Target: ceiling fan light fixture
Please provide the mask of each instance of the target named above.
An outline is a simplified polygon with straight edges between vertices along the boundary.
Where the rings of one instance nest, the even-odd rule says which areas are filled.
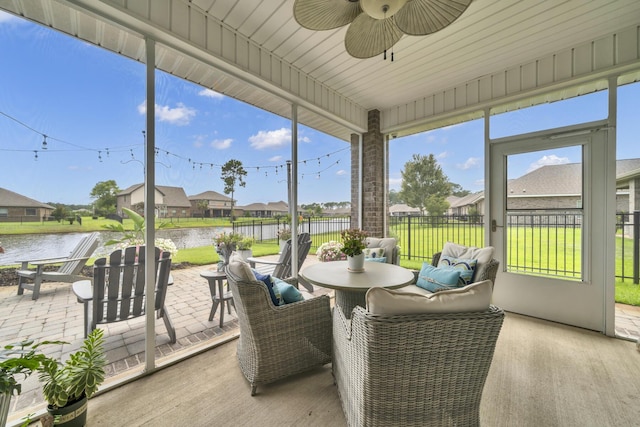
[[[375,19],[382,19],[389,18],[394,15],[407,3],[407,0],[360,0],[360,6],[363,11],[371,17]]]

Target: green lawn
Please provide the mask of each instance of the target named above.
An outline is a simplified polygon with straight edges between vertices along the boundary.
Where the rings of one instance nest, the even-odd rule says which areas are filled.
[[[93,219],[90,217],[82,217],[82,226],[76,221],[71,224],[67,221],[63,221],[59,223],[57,221],[33,222],[0,222],[0,234],[14,235],[44,233],[59,233],[82,232],[105,231],[104,225],[117,223],[116,221],[103,218]],[[167,223],[166,228],[186,228],[209,227],[230,227],[231,224],[227,218],[169,218],[167,219],[156,219],[157,227],[161,223]],[[127,218],[123,220],[123,224],[127,230],[133,230],[133,221]]]

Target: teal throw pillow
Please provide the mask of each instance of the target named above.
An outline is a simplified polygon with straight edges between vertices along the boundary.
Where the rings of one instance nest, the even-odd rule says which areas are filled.
[[[427,262],[424,262],[416,283],[416,285],[431,292],[435,292],[439,290],[457,288],[460,276],[460,271],[455,269],[445,268],[438,268],[433,266]]]
[[[369,258],[365,258],[365,261],[370,262],[386,263],[386,257],[373,257]]]
[[[255,270],[252,270],[257,280],[262,281],[266,286],[269,292],[269,294],[273,304],[277,306],[285,304],[279,290],[273,285],[271,276],[269,275],[262,274]]]
[[[277,288],[285,304],[296,302],[304,300],[304,298],[298,289],[292,285],[280,279],[273,277],[272,280],[274,283],[274,289]]]
[[[473,283],[473,278],[477,263],[477,259],[463,259],[451,257],[444,255],[442,255],[438,264],[438,268],[448,268],[460,271],[460,277],[458,283],[459,288]]]

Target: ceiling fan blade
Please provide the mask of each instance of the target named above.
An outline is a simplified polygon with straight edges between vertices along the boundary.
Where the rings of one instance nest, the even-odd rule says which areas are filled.
[[[345,36],[345,46],[348,53],[355,58],[369,58],[380,54],[395,44],[403,35],[396,25],[393,17],[385,19],[374,19],[362,12],[349,26]]]
[[[414,0],[406,3],[394,16],[398,28],[404,33],[410,35],[425,35],[433,33],[440,30],[449,25],[459,17],[467,8],[472,0]]]
[[[296,0],[293,7],[294,17],[298,24],[305,28],[312,30],[328,30],[341,27],[353,21],[362,12],[358,0]]]

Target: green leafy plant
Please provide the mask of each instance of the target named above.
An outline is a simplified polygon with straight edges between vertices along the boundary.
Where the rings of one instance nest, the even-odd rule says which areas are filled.
[[[366,246],[365,241],[367,234],[365,231],[358,229],[348,229],[342,231],[341,235],[343,242],[342,252],[346,255],[352,257],[358,255],[362,253]]]
[[[249,236],[242,236],[241,240],[237,243],[237,250],[248,250],[252,248],[254,241],[255,241],[253,237]]]
[[[21,391],[21,385],[18,380],[25,379],[34,372],[38,371],[44,362],[48,359],[45,354],[38,352],[38,348],[43,345],[50,344],[63,344],[66,342],[58,341],[44,341],[40,343],[36,343],[32,340],[26,340],[18,343],[6,345],[0,350],[0,394],[20,395]]]
[[[63,364],[51,358],[46,358],[39,369],[39,379],[43,384],[43,395],[48,404],[55,408],[59,408],[78,401],[84,397],[90,398],[96,391],[105,378],[104,367],[106,363],[103,346],[104,344],[103,331],[95,328],[85,339],[81,348],[76,352],[71,354],[68,360]]]
[[[134,226],[133,230],[126,230],[123,224],[119,223],[103,225],[103,228],[124,234],[120,239],[112,239],[106,242],[104,246],[118,245],[117,249],[123,249],[128,246],[132,246],[143,245],[145,241],[145,235],[146,223],[145,218],[133,210],[123,207],[122,209],[133,222]],[[155,245],[164,251],[171,252],[173,257],[177,254],[178,250],[174,242],[170,239],[156,238]],[[162,222],[157,227],[162,228],[169,227],[170,223]]]

